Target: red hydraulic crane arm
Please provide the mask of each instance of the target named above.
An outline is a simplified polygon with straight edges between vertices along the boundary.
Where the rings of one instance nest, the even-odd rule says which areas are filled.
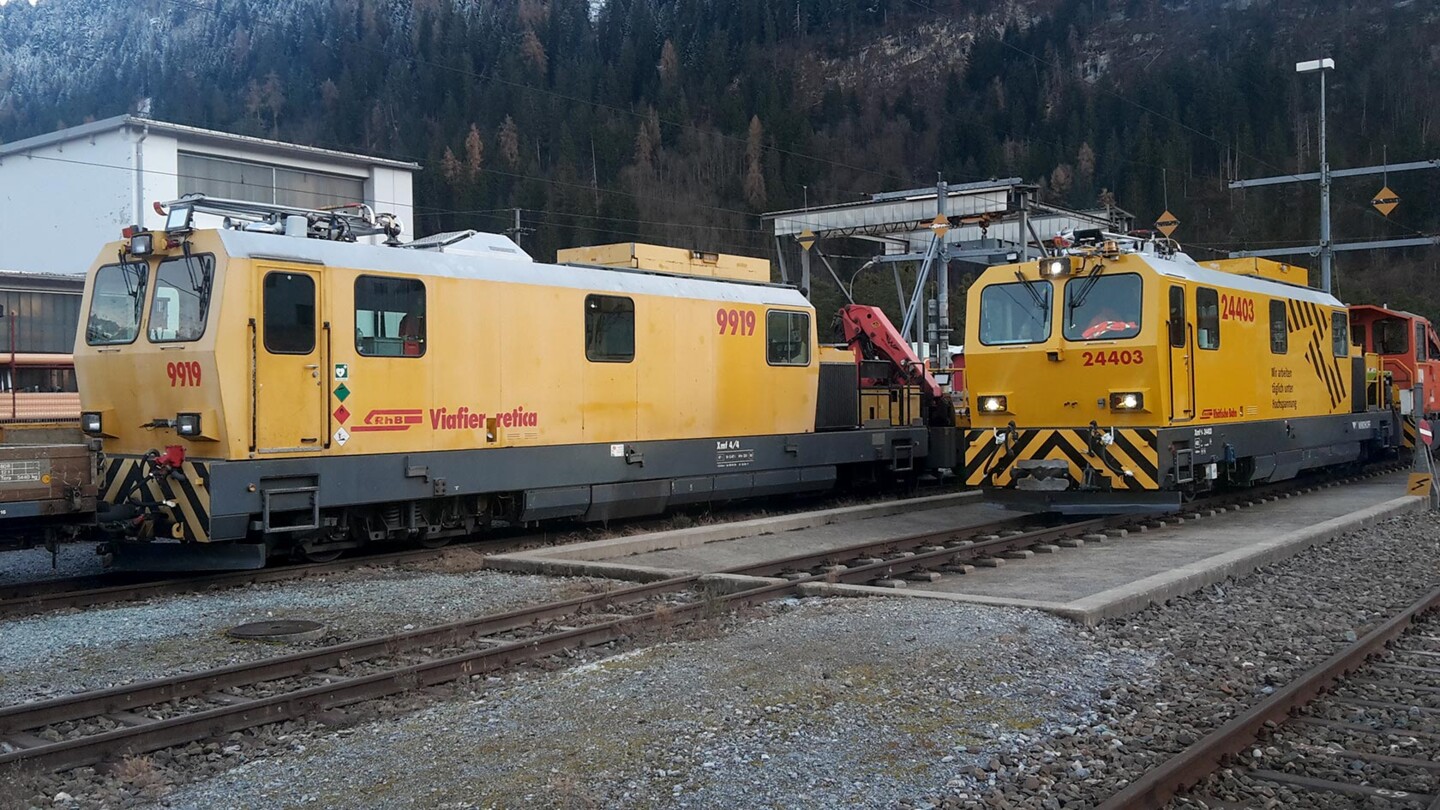
[[[904,340],[880,308],[866,305],[850,304],[841,308],[839,313],[846,342],[854,351],[857,361],[880,359],[890,362],[893,381],[902,384],[913,384],[921,386],[933,401],[945,397],[941,387]]]

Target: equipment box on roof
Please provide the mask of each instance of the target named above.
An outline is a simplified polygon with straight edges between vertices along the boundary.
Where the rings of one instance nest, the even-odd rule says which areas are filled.
[[[770,262],[765,259],[629,242],[557,250],[557,263],[622,267],[656,272],[760,282],[770,282]]]

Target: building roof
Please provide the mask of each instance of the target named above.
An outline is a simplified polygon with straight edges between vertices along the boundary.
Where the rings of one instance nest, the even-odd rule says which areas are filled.
[[[170,133],[183,140],[214,143],[248,148],[257,151],[288,154],[354,165],[379,166],[415,171],[421,168],[418,163],[401,161],[212,130],[172,123],[126,114],[0,145],[0,158],[35,149],[125,128],[141,129]]]
[[[82,293],[85,279],[84,273],[68,274],[61,274],[38,272],[10,271],[0,270],[0,291],[36,291],[78,294]]]

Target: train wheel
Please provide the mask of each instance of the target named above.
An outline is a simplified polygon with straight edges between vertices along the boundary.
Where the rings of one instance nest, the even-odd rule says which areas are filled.
[[[420,544],[423,548],[430,549],[438,549],[449,545],[452,539],[450,536],[434,536],[430,537],[426,537],[420,540]]]
[[[299,555],[308,562],[317,563],[322,563],[331,562],[337,559],[343,553],[343,549],[309,548],[300,548]]]

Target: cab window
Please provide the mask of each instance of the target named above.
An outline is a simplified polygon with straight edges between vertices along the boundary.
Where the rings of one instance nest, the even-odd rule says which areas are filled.
[[[1170,345],[1174,348],[1184,348],[1186,344],[1186,333],[1187,323],[1184,288],[1179,286],[1172,286],[1169,290],[1169,316],[1168,321]]]
[[[180,342],[197,340],[204,334],[207,319],[214,267],[214,257],[209,254],[168,259],[160,263],[156,276],[156,287],[148,320],[148,339],[153,342]]]
[[[1283,301],[1271,300],[1269,304],[1270,339],[1272,353],[1282,355],[1288,353],[1288,334],[1286,305]]]
[[[1425,324],[1422,322],[1415,322],[1415,329],[1416,360],[1422,362],[1427,360],[1426,351],[1426,343]]]
[[[309,275],[283,272],[271,272],[264,277],[262,288],[262,305],[264,324],[264,344],[267,351],[273,354],[310,354],[315,348],[315,328],[316,322],[314,281]]]
[[[778,311],[768,311],[766,320],[767,362],[771,365],[808,366],[810,361],[810,334],[809,313]]]
[[[1346,357],[1349,353],[1348,316],[1345,312],[1332,312],[1332,350],[1335,357]]]
[[[1135,274],[1120,274],[1072,278],[1065,285],[1065,304],[1063,312],[1063,336],[1070,341],[1111,340],[1134,338],[1140,331],[1142,308],[1142,284],[1140,276]]]
[[[104,265],[97,270],[92,285],[91,305],[87,323],[86,342],[92,346],[131,344],[138,335],[140,320],[148,278],[148,266],[143,262]]]
[[[1196,341],[1198,348],[1206,350],[1217,350],[1220,345],[1220,319],[1219,296],[1216,290],[1202,287],[1196,289],[1196,322],[1197,326]]]
[[[417,357],[425,354],[426,334],[426,301],[424,284],[419,279],[361,276],[356,279],[354,290],[356,349],[361,356],[394,357]]]
[[[585,350],[587,359],[593,362],[632,362],[635,355],[635,316],[633,300],[625,297],[598,295],[588,295],[585,300]]]
[[[989,285],[982,290],[979,333],[981,343],[988,346],[1034,343],[1045,341],[1050,337],[1053,287],[1050,281],[1032,281]]]
[[[1389,355],[1404,355],[1409,353],[1409,321],[1397,318],[1387,318],[1376,322],[1374,329],[1375,349],[1377,353]]]

